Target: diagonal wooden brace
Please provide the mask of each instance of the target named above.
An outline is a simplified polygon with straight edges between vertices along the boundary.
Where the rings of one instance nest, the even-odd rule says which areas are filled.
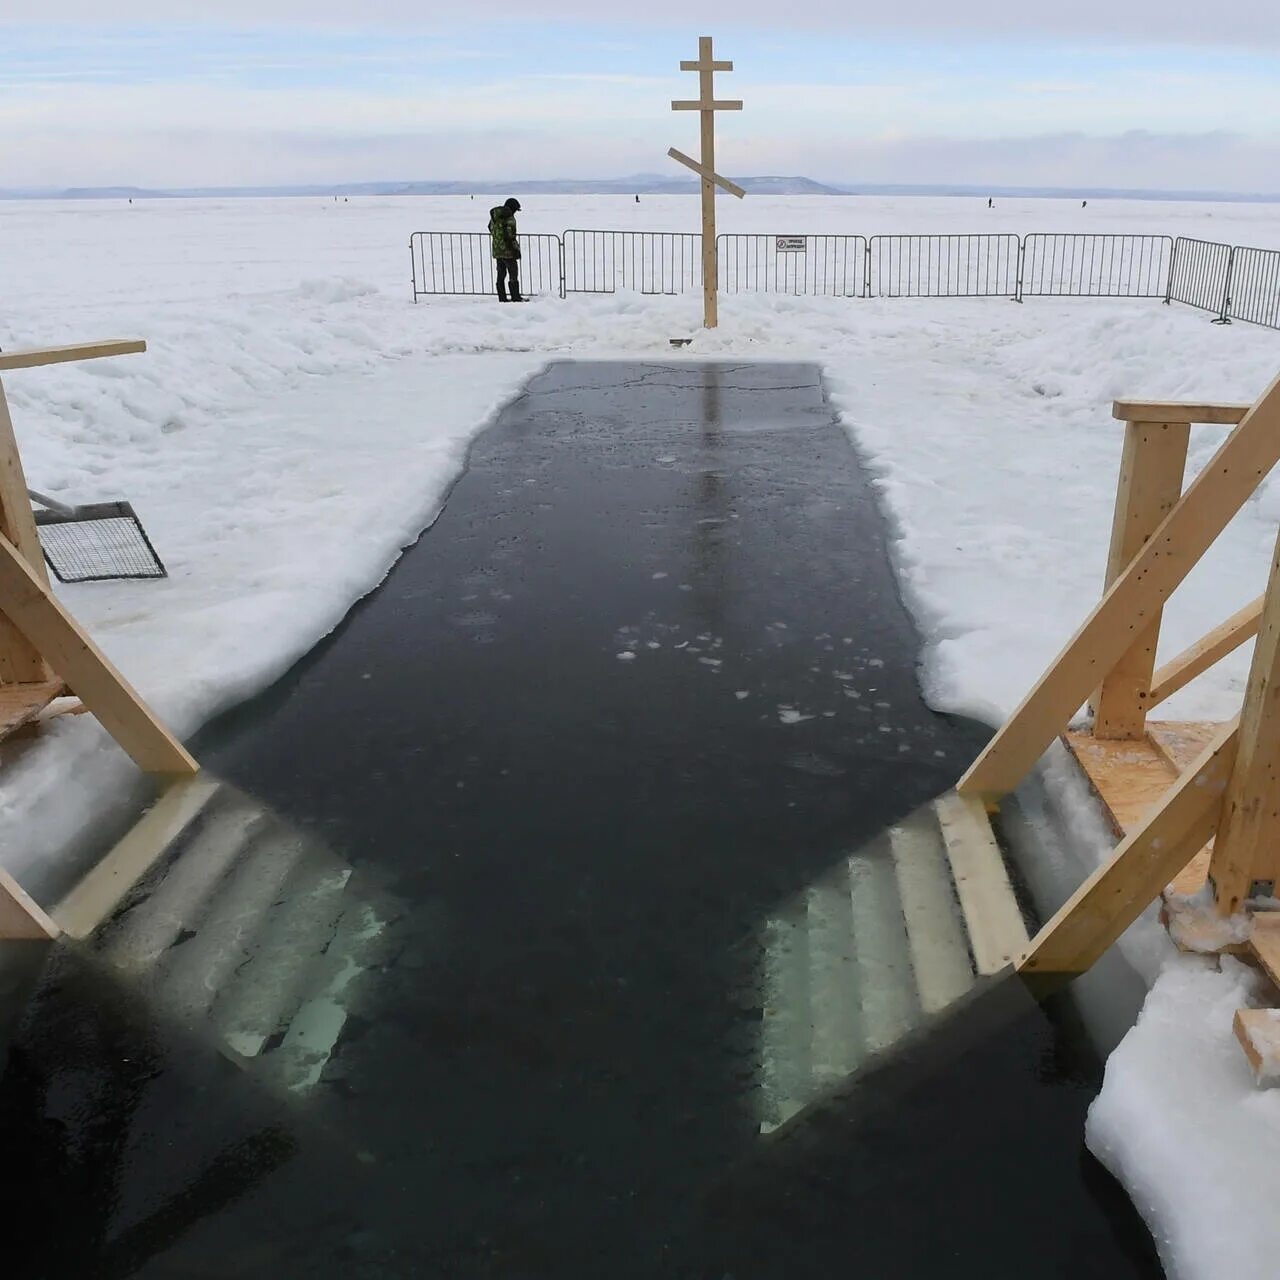
[[[705,180],[712,182],[739,199],[745,198],[745,190],[729,180],[707,170],[705,166],[694,160],[677,149],[673,147],[668,150],[668,155],[696,173]]]
[[[160,722],[137,693],[87,635],[9,541],[0,536],[0,603],[9,621],[44,658],[144,771],[163,774],[186,775],[198,773],[199,765]]]

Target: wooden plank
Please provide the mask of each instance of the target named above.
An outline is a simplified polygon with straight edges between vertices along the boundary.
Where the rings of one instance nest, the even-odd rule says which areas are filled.
[[[1136,741],[1098,740],[1088,731],[1067,731],[1062,740],[1082,769],[1099,799],[1115,834],[1120,838],[1139,828],[1154,809],[1158,807],[1177,780],[1179,772],[1149,739]]]
[[[61,680],[56,680],[13,685],[0,686],[0,741],[17,729],[38,717],[43,710],[63,693],[65,686]]]
[[[38,538],[20,455],[3,385],[0,382],[0,534],[18,548],[41,579],[47,583],[48,576]],[[3,613],[3,599],[0,597],[0,683],[26,683],[47,681],[52,674],[41,656]]]
[[[46,940],[56,938],[59,933],[59,928],[21,887],[8,872],[0,867],[0,940]]]
[[[701,163],[704,169],[701,187],[702,254],[704,305],[704,327],[710,329],[718,326],[718,249],[716,233],[715,188],[709,176],[715,172],[715,123],[713,111],[704,109],[700,117]],[[714,98],[714,74],[709,65],[714,61],[711,36],[699,37],[699,61],[707,65],[699,71],[701,100],[705,103]]]
[[[1243,420],[1253,406],[1246,404],[1212,404],[1189,402],[1155,402],[1119,400],[1113,402],[1113,417],[1126,422],[1141,421],[1198,424],[1236,425]]]
[[[1172,509],[1181,494],[1190,433],[1188,425],[1135,421],[1127,423],[1104,591],[1114,583]],[[1161,610],[1154,610],[1152,619],[1106,676],[1095,698],[1094,735],[1099,738],[1138,739],[1144,734],[1146,711],[1160,631]]]
[[[1233,1031],[1253,1071],[1255,1082],[1261,1087],[1270,1087],[1280,1083],[1280,1010],[1265,1008],[1236,1010],[1233,1021]]]
[[[1093,873],[1043,928],[1017,963],[1020,972],[1047,974],[1083,973],[1110,947],[1214,833],[1223,807],[1223,798],[1235,758],[1238,727],[1235,723],[1225,726],[1203,754],[1168,793],[1160,807],[1116,848],[1109,860]]]
[[[1278,537],[1240,718],[1240,743],[1209,870],[1220,915],[1235,915],[1252,895],[1255,882],[1272,882],[1262,893],[1270,897],[1280,879],[1280,541]]]
[[[977,973],[988,976],[1005,968],[1027,944],[1027,934],[1001,853],[992,834],[986,811],[980,802],[949,792],[934,802],[957,892],[966,922]]]
[[[1278,376],[1187,489],[1173,510],[1092,612],[1033,689],[963,777],[958,789],[963,793],[993,800],[1011,791],[1034,766],[1040,755],[1139,635],[1280,458],[1280,380]]]
[[[1192,765],[1223,728],[1222,722],[1194,722],[1150,721],[1148,725],[1148,737],[1159,751],[1168,759],[1179,776]]]
[[[713,100],[708,97],[700,100],[673,100],[671,106],[673,110],[682,111],[703,111],[708,112],[728,110],[743,110],[743,100]]]
[[[1250,951],[1272,983],[1280,987],[1280,912],[1266,912],[1260,911],[1253,914],[1251,931],[1248,946]]]
[[[200,767],[158,719],[5,538],[0,538],[0,596],[8,616],[113,736],[144,770],[160,773],[195,774]]]
[[[717,174],[707,172],[703,166],[673,147],[668,150],[669,157],[675,159],[702,177],[709,180],[731,194],[740,199],[745,197],[745,190],[731,181]]]
[[[65,932],[73,938],[86,938],[119,904],[127,893],[206,806],[221,785],[204,773],[172,783],[106,856],[52,909],[51,914]]]
[[[712,61],[708,67],[702,61],[682,60],[679,67],[683,71],[700,71],[705,68],[714,71],[732,71],[734,67],[733,61],[721,60]]]
[[[37,367],[58,363],[79,361],[145,352],[147,348],[144,340],[104,340],[99,342],[51,347],[22,349],[0,352],[0,371]]]
[[[1147,704],[1148,710],[1162,702],[1258,633],[1264,597],[1260,596],[1154,672]]]

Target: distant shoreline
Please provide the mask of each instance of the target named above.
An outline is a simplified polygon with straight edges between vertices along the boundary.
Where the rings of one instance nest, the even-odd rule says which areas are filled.
[[[488,182],[471,185],[459,181],[354,183],[158,189],[131,187],[29,188],[0,188],[0,200],[142,200],[232,198],[300,198],[321,199],[373,197],[537,195],[644,196],[694,196],[699,188],[697,182],[641,175],[628,179],[518,181],[502,185]],[[827,184],[803,177],[764,176],[735,179],[752,195],[876,196],[1029,199],[1130,200],[1211,203],[1280,203],[1280,194],[1182,190],[1097,188],[987,187],[950,184]]]

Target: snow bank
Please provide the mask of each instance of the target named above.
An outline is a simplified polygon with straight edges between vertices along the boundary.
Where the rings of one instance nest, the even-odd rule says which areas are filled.
[[[1252,400],[1280,366],[1280,335],[1149,302],[840,300],[741,295],[724,299],[720,330],[700,332],[698,297],[582,296],[506,309],[484,298],[409,302],[409,233],[480,225],[485,201],[434,199],[0,203],[0,272],[8,285],[0,347],[134,335],[150,340],[147,356],[13,373],[5,378],[32,485],[73,502],[126,495],[134,502],[173,574],[165,583],[88,584],[61,590],[104,648],[182,734],[272,681],[327,632],[433,518],[475,432],[548,358],[810,358],[824,366],[834,401],[883,494],[903,588],[925,636],[924,681],[933,705],[997,721],[1012,708],[1099,595],[1123,431],[1109,415],[1113,397]],[[1229,1024],[1248,986],[1237,965],[1220,974],[1176,958],[1150,918],[1129,931],[1122,945],[1155,983],[1142,1019],[1112,1058],[1089,1124],[1089,1143],[1124,1179],[1160,1241],[1171,1273],[1186,1280],[1273,1275],[1264,1232],[1280,1176],[1280,1095],[1257,1095]],[[724,208],[724,231],[1159,231],[1262,246],[1280,245],[1273,206],[1093,201],[1086,211],[1069,202],[855,199],[756,197]],[[65,721],[0,775],[0,862],[19,872],[49,863],[130,770],[92,720]],[[1167,608],[1162,652],[1180,649],[1261,590],[1280,517],[1280,482],[1270,479]],[[521,229],[554,232],[569,226],[686,228],[694,224],[688,199],[530,199]],[[1226,717],[1240,701],[1249,653],[1244,649],[1168,704],[1170,717]],[[1047,781],[1084,827],[1097,820],[1077,778],[1051,760]],[[1225,430],[1194,428],[1191,469],[1203,467]],[[695,334],[693,347],[674,353],[669,337]]]

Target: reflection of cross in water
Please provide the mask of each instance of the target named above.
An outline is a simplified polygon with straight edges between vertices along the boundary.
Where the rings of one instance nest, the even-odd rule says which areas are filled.
[[[693,533],[694,561],[692,578],[698,611],[708,624],[720,625],[724,619],[728,580],[724,540],[728,518],[727,486],[716,456],[723,444],[720,396],[722,370],[713,366],[703,368],[702,407],[702,440],[710,455],[697,476]]]

